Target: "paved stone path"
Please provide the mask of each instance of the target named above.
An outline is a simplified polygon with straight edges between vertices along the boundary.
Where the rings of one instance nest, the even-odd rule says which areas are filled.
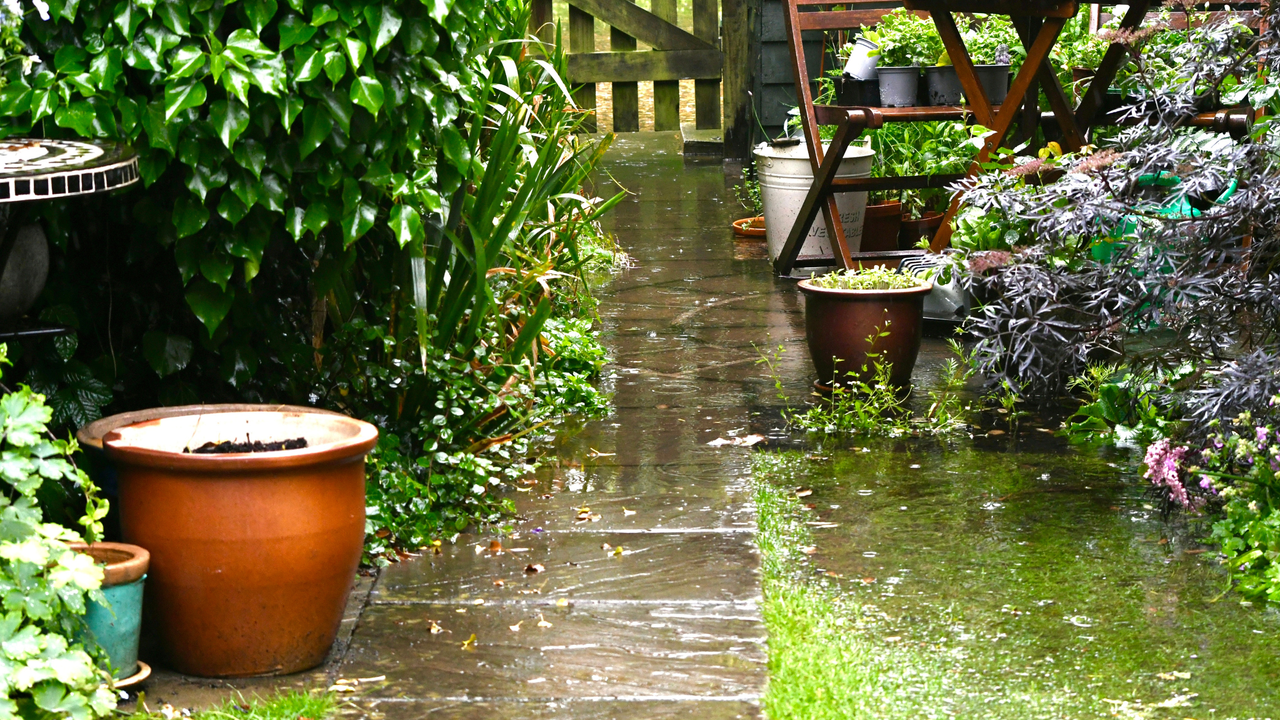
[[[622,138],[606,169],[633,194],[611,214],[607,225],[638,263],[603,290],[600,316],[614,362],[607,369],[617,411],[560,443],[556,463],[516,497],[521,519],[498,552],[487,537],[465,536],[439,554],[389,567],[378,577],[339,671],[343,679],[386,677],[363,685],[356,703],[364,715],[382,718],[756,718],[766,677],[766,637],[760,614],[760,583],[749,484],[749,452],[739,448],[712,448],[707,441],[752,432],[753,417],[768,405],[775,391],[758,366],[753,343],[803,338],[795,293],[777,293],[767,263],[734,261],[728,224],[741,213],[721,163],[685,165],[674,136]],[[808,377],[803,368],[788,375]],[[805,363],[801,352],[790,363]]]

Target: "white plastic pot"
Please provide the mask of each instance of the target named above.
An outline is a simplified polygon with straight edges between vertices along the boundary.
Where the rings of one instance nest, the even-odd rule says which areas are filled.
[[[794,224],[813,181],[813,176],[807,149],[804,144],[780,148],[762,142],[754,151],[757,172],[761,188],[767,243],[771,260],[777,259]],[[836,194],[837,204],[847,243],[851,252],[857,252],[861,243],[866,202],[866,192],[853,192]],[[820,211],[810,229],[797,259],[831,258],[833,249]],[[873,151],[861,145],[854,145],[847,149],[837,173],[838,178],[870,177]]]
[[[844,68],[844,74],[860,80],[870,80],[877,79],[877,67],[879,55],[868,55],[878,49],[878,44],[859,36],[855,42],[853,50]]]

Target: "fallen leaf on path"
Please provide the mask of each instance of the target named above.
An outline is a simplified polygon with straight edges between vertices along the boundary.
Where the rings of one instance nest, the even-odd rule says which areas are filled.
[[[429,630],[431,634],[441,634],[445,630],[438,624],[434,621],[430,621]]]
[[[493,584],[497,587],[504,587],[505,585],[505,580],[501,579],[494,579]]]
[[[567,598],[559,598],[556,602],[556,607],[566,607],[570,604]]]
[[[801,552],[807,555],[811,555],[816,554],[817,550],[817,546],[809,546],[801,548]]]
[[[489,544],[488,551],[496,553],[500,553],[503,551],[503,547],[500,541],[496,539],[492,539]]]
[[[989,430],[987,434],[989,436],[1000,436],[1006,434],[1005,430],[997,429]]]
[[[523,621],[520,621],[515,624],[508,627],[513,632],[519,632],[521,626]]]
[[[328,688],[328,692],[343,693],[352,693],[356,692],[356,688],[349,685],[344,685],[334,684]]]
[[[507,552],[519,554],[520,553],[525,553],[530,551],[530,548],[524,547],[513,547],[507,549]]]
[[[539,616],[539,621],[537,624],[538,627],[543,628],[548,628],[553,627],[552,623],[546,621],[542,614],[540,612]]]
[[[625,552],[624,546],[616,546],[613,550],[613,555],[618,557],[622,556]]]
[[[465,650],[474,649],[477,637],[475,633],[472,633],[470,637],[466,640],[461,643],[461,649]]]
[[[602,543],[601,548],[601,549],[605,551],[608,551],[612,550],[612,546],[606,542],[607,543]]]
[[[637,514],[637,511],[630,510],[623,507],[623,511],[624,517],[629,517],[629,516]]]
[[[1205,549],[1188,549],[1184,550],[1184,554],[1194,555],[1197,554],[1202,554],[1208,551]]]
[[[797,489],[794,494],[799,498],[808,497],[806,496],[812,495],[813,491],[812,489]]]
[[[1167,681],[1191,679],[1191,672],[1173,671],[1171,672],[1157,673],[1156,678]]]
[[[525,567],[525,572],[529,574],[534,574],[542,572],[546,569],[542,564],[530,564]]]

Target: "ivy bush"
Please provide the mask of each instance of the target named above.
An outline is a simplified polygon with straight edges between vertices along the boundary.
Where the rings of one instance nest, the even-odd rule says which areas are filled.
[[[46,520],[38,497],[50,485],[66,483],[81,489],[89,500],[81,522],[91,540],[98,536],[106,509],[88,478],[69,461],[76,442],[53,439],[45,428],[52,415],[42,396],[25,387],[0,398],[0,483],[0,610],[0,719],[40,717],[70,717],[78,720],[106,714],[116,703],[106,682],[110,677],[100,670],[88,651],[75,639],[80,632],[87,601],[103,601],[100,588],[104,573],[90,556],[70,550],[65,543],[83,540],[77,532]],[[0,363],[5,362],[4,346],[0,346]]]

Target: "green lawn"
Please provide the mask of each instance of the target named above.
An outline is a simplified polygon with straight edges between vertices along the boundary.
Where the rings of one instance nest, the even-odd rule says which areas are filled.
[[[333,696],[329,694],[285,693],[269,699],[231,700],[220,707],[195,713],[190,717],[194,720],[321,720],[332,715],[335,708]],[[129,720],[152,720],[165,717],[165,712],[160,707],[140,707],[146,704],[144,695],[139,700],[140,709],[129,716]]]

